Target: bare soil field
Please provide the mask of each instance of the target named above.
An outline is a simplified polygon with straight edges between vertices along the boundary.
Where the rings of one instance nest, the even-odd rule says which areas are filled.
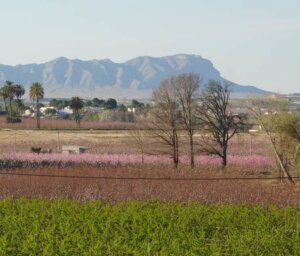
[[[16,152],[30,152],[31,147],[40,147],[44,149],[52,149],[53,152],[60,152],[63,145],[78,145],[88,147],[90,153],[139,153],[139,149],[134,138],[136,135],[136,130],[48,130],[31,130],[3,129],[0,130],[0,154]],[[250,146],[253,155],[260,155],[267,156],[271,154],[270,144],[264,135],[260,134],[253,137],[251,142],[250,135],[245,133],[237,136],[232,140],[229,149],[229,154],[234,155],[250,155]],[[146,154],[162,154],[166,152],[165,148],[161,144],[154,136],[151,132],[145,131],[142,134]],[[187,154],[187,147],[188,143],[182,143],[182,145],[180,149],[183,154]],[[199,135],[195,134],[195,144],[196,154],[198,149],[197,144],[197,139],[199,139]],[[183,142],[187,139],[186,134],[182,133],[180,139]]]
[[[63,145],[75,145],[88,147],[90,153],[133,153],[138,149],[132,144],[131,135],[132,131],[108,130],[104,131],[92,130],[61,130],[57,131],[49,130],[12,130],[2,129],[0,132],[0,138],[1,142],[0,153],[23,152],[30,152],[31,147],[41,147],[45,149],[52,149],[53,152],[60,152]],[[147,136],[146,142],[148,149],[154,141],[153,141],[151,137]]]
[[[285,182],[281,184],[277,178],[278,174],[276,169],[268,170],[261,168],[254,168],[250,166],[245,168],[229,167],[225,170],[221,168],[210,169],[198,166],[193,171],[186,166],[180,166],[179,171],[174,171],[171,166],[155,164],[152,165],[128,165],[104,166],[100,167],[79,165],[62,167],[54,166],[32,168],[10,169],[2,168],[0,174],[0,196],[26,197],[70,198],[82,200],[108,200],[114,202],[120,201],[157,199],[163,201],[186,201],[193,200],[208,203],[254,203],[283,205],[300,203],[299,187],[289,185]],[[140,154],[139,150],[134,141],[135,130],[28,130],[24,129],[18,130],[0,129],[0,154],[30,152],[31,147],[51,148],[54,152],[60,152],[62,145],[79,145],[89,147],[89,154]],[[263,135],[257,135],[250,140],[249,134],[241,134],[232,140],[229,151],[230,155],[250,156],[250,146],[253,155],[271,156],[272,154],[269,143]],[[162,154],[164,149],[154,136],[146,130],[143,134],[146,154]],[[187,148],[182,147],[181,154],[187,153]],[[184,141],[186,137],[183,133],[180,140]],[[199,135],[195,135],[196,144]]]

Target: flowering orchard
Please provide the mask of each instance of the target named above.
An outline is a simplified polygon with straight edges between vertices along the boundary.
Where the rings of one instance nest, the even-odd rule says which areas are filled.
[[[3,154],[0,159],[2,167],[25,167],[48,166],[64,166],[77,165],[100,166],[113,165],[111,166],[122,165],[120,166],[129,165],[137,165],[141,164],[141,155],[137,154],[82,154],[78,155],[56,154],[44,154],[22,153],[17,153],[13,154]],[[272,158],[264,156],[229,156],[229,166],[239,167],[241,168],[245,167],[262,168],[270,168],[274,167],[274,162]],[[198,166],[213,167],[217,167],[221,166],[221,160],[217,157],[200,155],[195,157],[195,164]],[[146,155],[144,158],[144,163],[150,165],[170,165],[172,162],[169,156],[161,155]],[[190,162],[188,156],[182,156],[180,159],[180,163],[185,166]]]

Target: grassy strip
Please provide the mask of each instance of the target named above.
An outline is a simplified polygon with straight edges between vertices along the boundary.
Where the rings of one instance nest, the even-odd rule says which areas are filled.
[[[144,202],[129,202],[113,205],[102,202],[94,202],[82,203],[70,200],[60,200],[54,201],[42,199],[31,200],[22,198],[17,200],[7,199],[0,201],[0,255],[298,255],[300,248],[299,226],[298,219],[300,210],[288,207],[284,208],[254,206],[210,205],[191,203],[186,204],[178,203],[169,203],[163,204],[156,201]]]

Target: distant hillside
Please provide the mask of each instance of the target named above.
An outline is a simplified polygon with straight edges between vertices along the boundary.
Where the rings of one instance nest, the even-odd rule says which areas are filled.
[[[200,74],[203,84],[206,84],[208,80],[213,79],[213,80],[226,81],[221,76],[219,71],[215,69],[212,63],[208,60],[196,55],[177,54],[178,55],[155,58],[153,57],[138,57],[123,63],[115,63],[108,59],[102,60],[83,61],[78,59],[72,60],[63,57],[41,64],[32,64],[12,66],[0,65],[0,84],[7,80],[22,84],[28,88],[32,82],[39,81],[44,85],[46,97],[68,97],[76,95],[86,98],[98,97],[101,98],[113,97],[118,98],[146,98],[151,95],[151,91],[159,85],[162,80],[170,76],[177,75],[184,72],[192,72]],[[252,86],[244,86],[229,82],[232,84],[231,89],[235,94],[241,96],[249,94],[267,95],[271,93]]]

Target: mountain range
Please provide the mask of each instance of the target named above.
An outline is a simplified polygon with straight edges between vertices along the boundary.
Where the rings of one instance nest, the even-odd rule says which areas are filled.
[[[122,63],[115,63],[108,59],[84,61],[77,59],[72,60],[62,57],[40,64],[31,64],[12,66],[4,65],[0,65],[0,84],[2,84],[7,80],[23,85],[27,91],[31,83],[38,81],[43,84],[45,91],[45,97],[50,98],[61,98],[75,96],[80,96],[84,98],[94,98],[92,97],[105,98],[111,97],[118,98],[149,98],[153,89],[157,87],[163,79],[185,72],[192,72],[200,75],[203,87],[210,80],[217,80],[223,82],[230,82],[233,95],[245,96],[250,94],[263,95],[267,95],[272,93],[253,86],[243,86],[227,80],[223,78],[218,70],[213,66],[212,62],[198,55],[178,54],[176,55],[161,57],[154,57],[144,56],[135,58]]]

